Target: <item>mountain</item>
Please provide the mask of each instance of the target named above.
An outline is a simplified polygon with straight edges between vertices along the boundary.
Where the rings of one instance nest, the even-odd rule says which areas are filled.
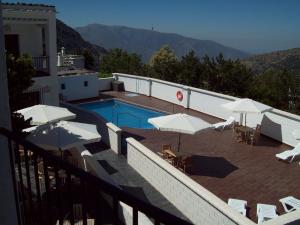
[[[87,26],[75,28],[82,36],[86,40],[94,44],[100,45],[107,49],[116,48],[121,48],[131,53],[136,53],[142,56],[143,62],[148,62],[153,53],[164,45],[167,45],[174,50],[178,58],[186,54],[193,49],[198,56],[202,57],[206,54],[211,57],[217,56],[219,53],[223,53],[225,58],[234,58],[232,59],[249,57],[249,54],[233,48],[227,47],[213,41],[205,40],[199,40],[182,36],[177,34],[167,33],[163,33],[151,30],[139,29],[121,26],[110,26],[99,24],[91,24]]]
[[[300,76],[300,48],[293,48],[295,49],[291,49],[279,51],[263,54],[253,56],[247,59],[242,60],[242,62],[246,65],[251,68],[254,73],[260,73],[265,71],[269,69],[285,69],[294,73]]]
[[[84,49],[86,49],[90,51],[94,57],[96,63],[100,60],[96,60],[97,59],[101,56],[106,54],[107,50],[104,48],[94,44],[89,43],[89,42],[84,40],[78,32],[61,21],[57,19],[56,21],[57,39],[57,51],[60,51],[61,47],[65,47],[66,51],[66,53],[71,54],[81,54]],[[97,70],[97,64],[96,66],[95,70],[96,68]]]

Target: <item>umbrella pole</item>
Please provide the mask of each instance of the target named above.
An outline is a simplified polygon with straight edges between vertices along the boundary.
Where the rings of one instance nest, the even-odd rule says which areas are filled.
[[[245,128],[247,126],[246,123],[247,112],[246,114],[245,112]]]
[[[180,151],[181,139],[181,133],[179,133],[178,144],[177,152],[178,151],[179,152]]]

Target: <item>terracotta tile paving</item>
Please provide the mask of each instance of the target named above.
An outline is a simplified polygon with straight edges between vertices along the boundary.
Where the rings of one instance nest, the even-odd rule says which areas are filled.
[[[278,200],[283,197],[291,195],[300,199],[300,165],[296,162],[291,164],[279,161],[275,158],[275,154],[280,152],[290,147],[265,136],[261,136],[258,144],[252,147],[244,143],[237,143],[232,137],[232,130],[219,131],[211,130],[195,135],[182,135],[181,150],[191,157],[191,166],[187,170],[186,174],[213,193],[225,201],[229,198],[245,199],[248,203],[248,216],[256,222],[256,203],[263,203],[277,205],[278,213],[283,214],[283,208]],[[170,132],[162,132],[155,130],[121,128],[125,131],[123,136],[133,136],[150,149],[155,152],[160,150],[162,144],[171,144],[174,149],[177,149],[178,138],[178,134]],[[110,92],[106,92],[99,98],[107,98],[116,97],[133,103],[155,108],[169,112],[173,112],[173,104],[153,98],[144,96],[128,97],[124,93]],[[211,123],[221,121],[214,117],[191,110],[187,110],[182,107],[174,106],[174,112],[185,112],[192,115],[197,116]]]

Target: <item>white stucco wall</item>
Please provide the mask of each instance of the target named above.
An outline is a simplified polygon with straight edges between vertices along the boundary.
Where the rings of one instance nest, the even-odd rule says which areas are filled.
[[[98,79],[99,89],[97,90],[102,91],[111,90],[112,86],[112,81],[115,79],[112,77],[108,77],[110,78],[100,78]]]
[[[36,85],[40,85],[45,84],[44,88],[50,87],[50,91],[45,95],[44,104],[55,105],[59,104],[58,86],[56,62],[56,13],[55,8],[51,7],[35,6],[14,5],[10,5],[3,8],[4,26],[4,34],[19,34],[19,46],[21,54],[28,54],[34,57],[37,56],[42,56],[43,52],[42,39],[42,27],[45,31],[45,40],[46,54],[49,58],[49,72],[51,79],[47,76],[33,79],[36,80]]]
[[[240,121],[240,114],[230,112],[221,107],[222,104],[238,99],[238,98],[201,89],[181,85],[156,79],[132,75],[115,73],[113,75],[119,80],[124,82],[125,90],[128,91],[143,94],[138,87],[139,80],[143,80],[145,87],[148,83],[151,88],[149,91],[153,97],[167,101],[184,107],[193,109],[221,119],[226,119],[231,115],[235,117],[237,121]],[[299,129],[300,125],[300,116],[279,110],[273,109],[272,111],[264,114],[265,115],[257,114],[247,114],[247,126],[254,127],[258,124],[262,124],[262,134],[270,137],[274,139],[292,146],[295,146],[298,142],[291,133],[295,129]],[[181,102],[176,99],[176,91],[181,91],[183,95],[183,99]],[[153,85],[150,85],[151,81]]]
[[[253,225],[253,222],[232,209],[224,202],[216,196],[200,185],[168,163],[160,157],[137,141],[132,138],[127,138],[127,156],[128,164],[131,166],[151,184],[156,189],[162,194],[180,211],[195,224],[220,224],[225,225],[230,224],[236,224]]]
[[[66,100],[75,100],[87,98],[97,97],[98,95],[98,87],[99,89],[97,73],[91,73],[89,74],[82,74],[76,75],[60,76],[58,77],[59,83],[59,93],[63,95]],[[61,87],[62,83],[63,84],[66,85],[64,91]],[[84,86],[84,81],[88,81],[88,86]]]
[[[0,216],[1,224],[5,225],[18,224],[18,218],[16,206],[15,202],[17,197],[14,192],[13,180],[10,162],[10,159],[7,139],[0,135],[0,147],[1,151],[0,164],[0,209]],[[0,127],[3,127],[9,129],[11,128],[10,117],[9,101],[8,90],[6,69],[6,65],[4,52],[4,43],[2,18],[1,1],[0,2],[0,64]]]
[[[110,148],[117,154],[121,154],[121,134],[122,130],[118,127],[112,123],[111,122],[107,122],[106,125],[108,129],[108,133],[109,137]]]
[[[5,34],[18,34],[19,36],[19,40],[20,54],[28,53],[32,56],[42,56],[43,52],[42,47],[42,27],[40,27],[44,25],[34,24],[6,24],[5,29]]]

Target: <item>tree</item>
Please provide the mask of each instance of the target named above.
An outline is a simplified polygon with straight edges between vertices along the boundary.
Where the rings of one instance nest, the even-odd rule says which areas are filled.
[[[194,51],[190,51],[187,55],[183,56],[182,57],[179,66],[179,73],[177,77],[177,82],[183,84],[184,84],[195,87],[200,87],[200,84],[202,80],[201,78],[203,67],[199,59],[195,54]]]
[[[157,78],[169,81],[175,81],[175,83],[177,79],[176,75],[178,66],[178,63],[174,51],[172,50],[167,46],[162,46],[158,51],[153,54],[150,60],[150,66],[152,67],[153,71],[152,77],[153,76]]]
[[[8,83],[9,95],[9,101],[11,113],[12,127],[14,131],[21,134],[23,129],[30,126],[30,120],[25,121],[22,115],[14,112],[22,107],[25,100],[23,92],[26,90],[33,84],[32,77],[36,74],[32,64],[31,58],[27,55],[23,55],[18,58],[14,57],[14,56],[10,54],[6,56],[7,70]]]
[[[131,54],[126,52],[125,50],[119,49],[115,48],[117,49],[112,49],[101,59],[100,66],[100,73],[111,73],[116,72],[120,73],[139,74],[143,71],[143,64],[140,56],[134,53]]]
[[[84,62],[84,66],[86,69],[90,69],[90,70],[94,68],[95,64],[95,60],[93,55],[92,54],[89,50],[85,49],[83,52]]]
[[[294,112],[297,112],[299,105],[299,100],[300,88],[299,86],[300,82],[299,77],[292,73],[285,70],[276,70],[272,69],[265,72],[256,76],[255,76],[250,93],[251,93],[251,97],[266,104],[273,106],[273,107],[285,110],[290,110]]]

